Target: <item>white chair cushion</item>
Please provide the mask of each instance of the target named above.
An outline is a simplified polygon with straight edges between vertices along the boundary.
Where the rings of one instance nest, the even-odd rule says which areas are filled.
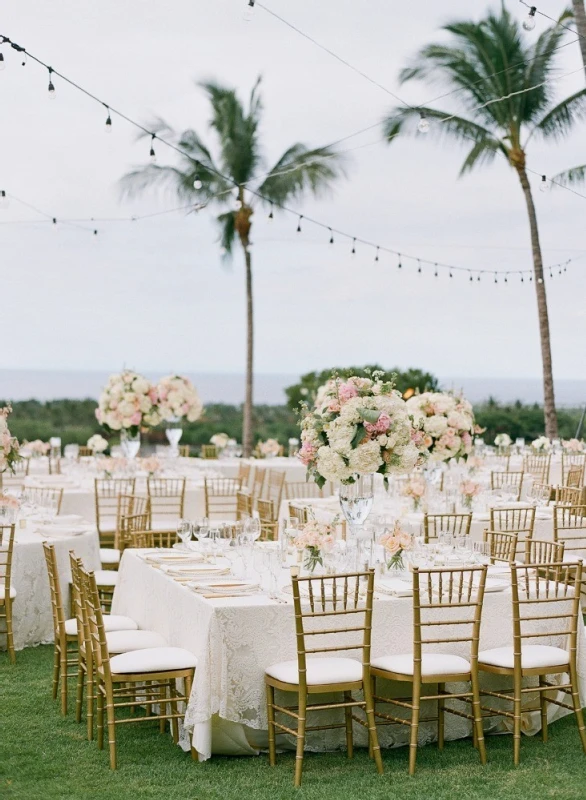
[[[144,649],[159,648],[159,647],[166,648],[168,642],[159,634],[151,631],[143,630],[123,630],[119,631],[114,631],[106,634],[109,653],[114,654],[125,653]]]
[[[118,575],[117,571],[111,570],[95,570],[94,573],[98,587],[111,587],[116,585]]]
[[[106,632],[121,631],[133,631],[138,629],[138,625],[135,621],[128,617],[120,615],[111,615],[103,614],[104,627]],[[72,636],[77,634],[77,620],[74,618],[65,621],[65,633]]]
[[[114,656],[110,660],[110,666],[112,673],[119,674],[157,672],[193,668],[197,667],[197,658],[191,653],[183,648],[171,647],[162,647],[154,649],[145,649]]]
[[[175,532],[181,519],[177,518],[167,517],[162,517],[158,519],[152,519],[150,529],[154,531],[168,531]]]
[[[353,658],[310,658],[306,659],[308,685],[317,685],[356,682],[362,680],[362,664]],[[266,674],[281,682],[295,684],[299,684],[298,660],[275,663],[266,669]]]
[[[465,674],[470,672],[470,663],[464,658],[459,656],[446,654],[422,654],[422,677],[440,675]],[[372,668],[413,676],[414,670],[413,654],[399,654],[401,655],[384,656],[372,659],[371,664]]]
[[[102,564],[119,564],[121,555],[119,550],[114,548],[100,548],[100,560]]]
[[[522,645],[521,656],[522,669],[541,668],[564,665],[569,663],[569,655],[567,651],[557,647],[541,645]],[[512,669],[514,668],[514,654],[513,647],[509,646],[479,652],[479,665],[484,664]]]
[[[0,601],[3,601],[5,597],[5,587],[4,585],[0,585]],[[12,600],[16,597],[16,590],[11,586],[9,591],[9,595]]]

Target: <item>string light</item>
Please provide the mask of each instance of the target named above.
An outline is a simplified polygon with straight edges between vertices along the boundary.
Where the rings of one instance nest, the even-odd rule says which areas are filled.
[[[472,282],[473,282],[473,277],[472,272],[470,272],[469,281]]]
[[[48,94],[50,99],[54,99],[56,94],[55,91],[55,87],[52,81],[52,77],[53,69],[52,67],[48,67],[49,79],[48,90]]]
[[[3,53],[1,51],[0,54],[0,70],[4,70],[6,65],[6,64]]]
[[[399,257],[398,265],[398,269],[402,269],[402,267],[401,258]]]
[[[379,252],[380,248],[377,246],[376,250],[375,257],[374,261],[377,262],[379,261]]]
[[[270,207],[270,211],[268,216],[268,220],[271,221],[275,220],[274,219],[273,204],[271,201]]]
[[[524,281],[523,275],[521,273],[521,283],[525,282]]]
[[[331,245],[334,244],[334,238],[333,233],[331,228],[329,228],[330,234],[329,244]]]
[[[430,127],[430,123],[429,121],[423,112],[420,112],[420,119],[417,128],[420,133],[424,134],[428,133]]]
[[[353,243],[351,253],[353,255],[357,254],[356,253],[356,248],[355,246],[356,240],[355,236],[353,239]]]
[[[437,278],[439,274],[437,264],[435,266],[434,277],[436,277]]]
[[[92,239],[95,243],[97,241],[98,231],[97,229],[94,229]]]
[[[0,208],[3,209],[7,208],[9,204],[8,198],[5,190],[0,190]]]
[[[543,284],[543,277],[542,279],[541,277],[537,279],[537,281],[539,284]]]
[[[535,16],[537,9],[535,6],[531,6],[528,14],[522,24],[523,28],[527,31],[531,31],[535,29],[536,21]]]
[[[541,178],[540,186],[539,187],[541,192],[546,192],[548,189],[548,181],[546,175],[542,175]]]
[[[301,224],[302,218],[303,220],[303,215],[300,215],[299,218],[297,228],[297,233],[301,233],[302,231]]]
[[[199,190],[202,188],[203,184],[201,180],[197,174],[196,175],[193,183],[193,187],[197,190]]]
[[[110,133],[112,129],[112,121],[110,111],[108,106],[106,104],[105,108],[106,107],[108,113],[107,118],[105,124],[105,129],[107,133]]]
[[[156,138],[156,134],[152,133],[151,136],[151,142],[149,156],[151,163],[156,163],[156,154],[154,148],[154,142]]]
[[[245,9],[243,16],[244,22],[251,22],[254,16],[255,6],[255,0],[248,0],[248,3]]]
[[[57,218],[53,217],[52,220],[52,228],[54,231],[58,231]]]
[[[494,282],[496,284],[498,283],[498,279],[497,274],[495,271]]]
[[[477,278],[477,282],[480,282],[481,280],[481,274],[479,273]]]
[[[504,280],[505,283],[509,282],[508,281],[507,277],[507,273],[505,273]]]
[[[418,274],[421,274],[422,272],[421,261],[420,263],[419,259],[417,260],[418,266]]]
[[[453,274],[451,270],[449,272],[449,278],[453,278]]]

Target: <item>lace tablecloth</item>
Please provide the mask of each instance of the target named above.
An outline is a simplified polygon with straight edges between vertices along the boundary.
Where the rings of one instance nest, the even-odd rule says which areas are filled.
[[[140,626],[162,634],[170,645],[184,647],[197,655],[198,665],[186,717],[186,727],[193,732],[193,744],[202,758],[209,758],[212,753],[252,754],[265,745],[267,726],[264,673],[269,665],[297,657],[292,602],[277,602],[263,595],[244,598],[205,599],[143,560],[138,551],[126,550],[121,563],[112,612],[132,616]],[[412,598],[376,598],[373,617],[372,656],[412,652]],[[499,647],[512,644],[512,615],[510,590],[485,594],[480,649]],[[342,746],[343,734],[335,730],[315,732],[308,737],[308,748],[316,750],[332,749]],[[379,728],[382,746],[402,745],[408,742],[408,727],[389,726]],[[445,736],[450,739],[471,735],[467,720],[447,715]],[[578,648],[581,697],[586,701],[586,638],[581,627]],[[540,719],[538,714],[525,714],[524,731],[532,734],[539,729]],[[421,725],[421,743],[435,739],[435,725]],[[543,637],[542,644],[565,646],[559,639]],[[466,656],[466,649],[456,643],[451,646],[452,653]],[[357,744],[366,745],[363,729],[356,727]],[[551,721],[565,712],[550,704]],[[288,573],[283,569],[283,581],[288,580]]]
[[[12,584],[17,593],[13,606],[13,617],[15,648],[17,649],[53,641],[53,625],[48,578],[43,546],[43,535],[33,532],[30,522],[26,529],[22,529],[17,526],[13,556],[12,575]],[[69,585],[71,578],[69,562],[69,551],[73,549],[89,569],[100,569],[98,533],[94,528],[86,532],[76,535],[46,538],[55,546],[64,605],[65,609],[69,609]]]

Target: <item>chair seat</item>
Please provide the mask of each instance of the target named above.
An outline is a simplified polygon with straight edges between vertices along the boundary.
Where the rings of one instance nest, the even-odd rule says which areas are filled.
[[[1,584],[0,589],[0,602],[4,600],[5,598],[5,586]],[[9,592],[9,597],[13,600],[16,596],[16,590],[11,585]]]
[[[100,548],[100,560],[102,565],[107,564],[112,565],[119,564],[121,556],[120,550],[113,548]]]
[[[306,662],[307,672],[307,685],[319,685],[356,682],[362,680],[363,672],[362,664],[354,659],[346,658],[308,658]],[[298,660],[275,663],[265,670],[267,675],[283,683],[298,685],[299,681]]]
[[[95,570],[94,574],[98,587],[112,587],[116,585],[118,574],[116,571],[110,570]]]
[[[183,648],[171,647],[161,647],[153,649],[144,649],[113,656],[110,660],[110,666],[112,674],[120,674],[156,672],[189,669],[197,667],[197,658],[191,653]]]
[[[145,649],[166,648],[167,642],[164,637],[159,634],[152,631],[142,630],[118,630],[106,634],[109,653],[114,654],[126,653]]]
[[[522,669],[543,668],[564,665],[569,663],[569,655],[567,651],[557,647],[542,645],[522,645],[521,654],[521,663]],[[514,669],[514,654],[513,647],[508,646],[483,651],[479,653],[479,667],[483,664],[510,669]]]
[[[448,654],[422,654],[422,677],[441,675],[457,675],[470,673],[470,664],[464,657]],[[414,663],[412,654],[401,654],[389,656],[383,656],[371,660],[371,668],[408,675],[414,675]]]
[[[138,629],[137,623],[129,617],[118,615],[112,615],[104,614],[103,617],[105,632],[107,633],[117,631],[134,631]],[[65,630],[66,634],[72,636],[77,635],[77,620],[74,618],[65,621]]]

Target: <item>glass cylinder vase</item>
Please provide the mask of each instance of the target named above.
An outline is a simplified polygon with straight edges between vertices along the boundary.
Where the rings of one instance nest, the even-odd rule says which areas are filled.
[[[340,485],[339,493],[340,505],[345,518],[347,520],[351,533],[355,536],[358,530],[365,522],[372,508],[374,500],[374,482],[372,474],[356,476],[354,482]]]
[[[179,417],[174,417],[170,419],[169,418],[165,433],[170,446],[170,453],[172,457],[179,457],[179,441],[181,440],[183,431],[182,430]]]
[[[127,459],[132,460],[138,455],[140,448],[140,432],[137,431],[134,435],[130,430],[123,429],[121,430],[120,441],[121,448],[124,455]]]

